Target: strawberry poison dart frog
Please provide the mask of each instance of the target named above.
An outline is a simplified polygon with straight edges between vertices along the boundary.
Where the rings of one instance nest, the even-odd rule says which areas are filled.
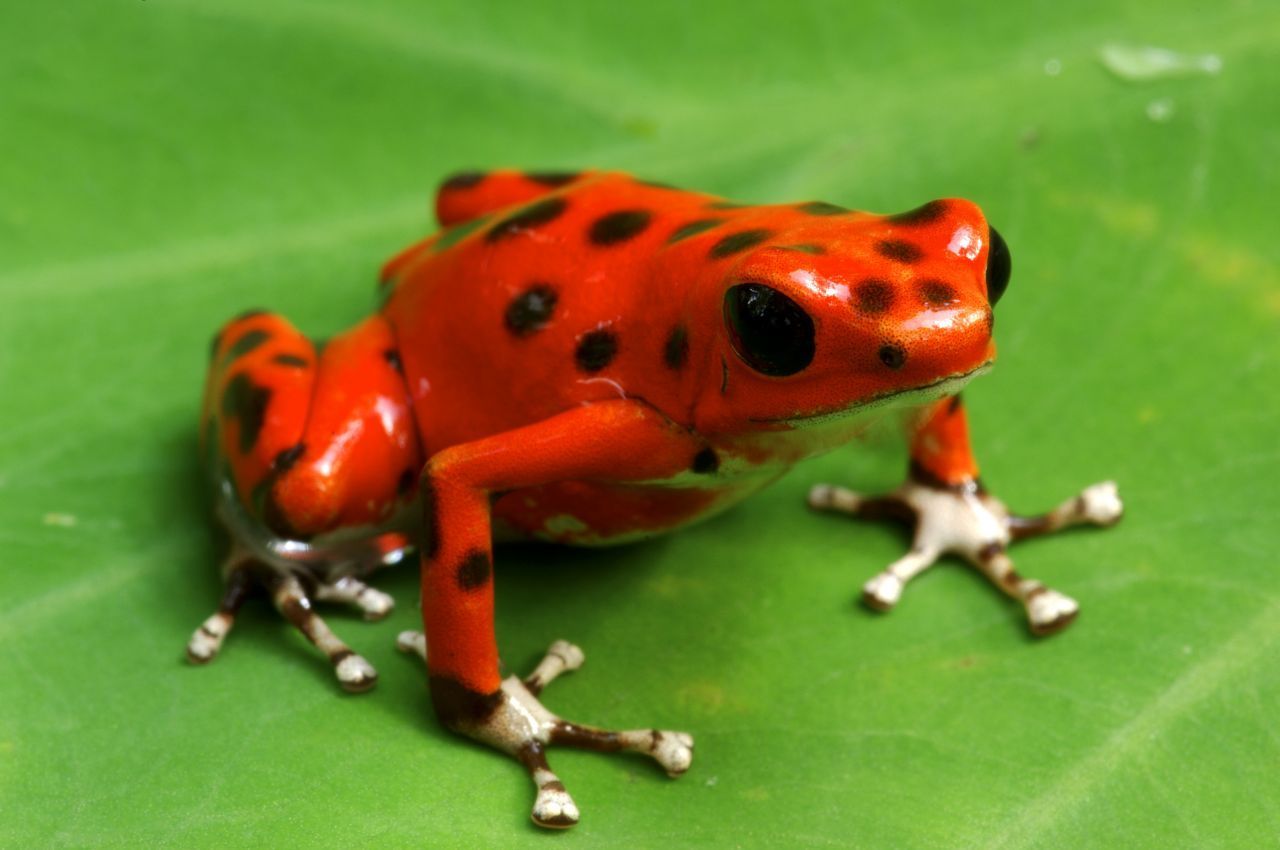
[[[819,510],[908,523],[915,531],[909,553],[866,582],[862,598],[874,609],[892,608],[907,582],[947,552],[965,558],[1024,609],[1032,633],[1049,634],[1069,624],[1078,612],[1074,600],[1016,572],[1006,550],[1015,541],[1081,523],[1111,525],[1123,512],[1113,483],[1096,484],[1042,516],[1012,515],[979,481],[959,391],[993,363],[993,309],[1010,282],[1010,250],[973,202],[941,199],[896,215],[872,215],[821,202],[747,206],[618,173],[462,173],[444,182],[435,203],[442,230],[390,258],[381,274],[382,306],[374,315],[322,343],[311,341],[280,315],[251,311],[232,320],[215,337],[203,405],[203,437],[219,521],[230,535],[223,599],[187,644],[193,662],[215,657],[245,596],[256,587],[330,660],[341,687],[357,692],[373,686],[377,673],[315,613],[315,601],[345,601],[375,619],[391,610],[392,598],[364,583],[371,572],[417,551],[425,635],[405,632],[400,645],[425,657],[432,706],[444,725],[518,758],[537,786],[532,820],[546,827],[571,826],[580,813],[544,755],[552,745],[648,753],[673,777],[690,767],[693,743],[689,734],[658,730],[608,731],[562,720],[538,701],[543,686],[584,659],[574,645],[558,641],[531,676],[502,678],[494,632],[494,539],[525,538],[588,545],[620,543],[676,529],[727,508],[768,484],[797,462],[845,444],[889,411],[907,411],[911,461],[906,482],[891,493],[868,497],[837,486],[816,485],[808,501]]]

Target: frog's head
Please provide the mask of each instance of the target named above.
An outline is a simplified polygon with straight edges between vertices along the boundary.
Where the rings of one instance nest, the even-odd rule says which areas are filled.
[[[736,262],[715,270],[716,279],[703,281],[703,310],[719,310],[720,333],[711,369],[719,380],[720,397],[703,409],[710,427],[740,427],[747,422],[766,428],[832,420],[893,403],[917,403],[954,392],[994,359],[992,308],[1008,284],[1011,260],[1005,243],[971,201],[942,199],[900,215],[884,216],[842,212],[807,217],[736,257]]]

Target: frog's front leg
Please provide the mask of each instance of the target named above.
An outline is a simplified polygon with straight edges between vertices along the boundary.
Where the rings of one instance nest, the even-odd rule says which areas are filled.
[[[958,396],[935,403],[922,418],[912,441],[909,479],[891,493],[867,498],[850,490],[829,485],[816,485],[809,494],[810,506],[872,519],[892,518],[914,525],[912,546],[908,554],[865,583],[863,601],[877,610],[888,610],[898,602],[906,583],[947,553],[958,554],[980,569],[997,587],[1023,604],[1032,633],[1039,635],[1053,634],[1071,623],[1079,611],[1074,599],[1018,574],[1007,552],[1012,542],[1082,524],[1110,526],[1119,520],[1124,510],[1113,482],[1094,484],[1045,515],[1026,517],[1011,514],[1003,503],[982,488],[969,443],[965,413]]]
[[[567,722],[543,707],[536,694],[551,678],[581,662],[581,652],[566,644],[553,646],[553,654],[527,679],[501,677],[493,626],[493,584],[491,554],[490,494],[560,481],[638,481],[670,478],[691,467],[703,444],[647,405],[630,399],[581,406],[536,424],[450,448],[431,457],[420,481],[428,540],[423,552],[422,595],[430,691],[435,711],[446,727],[499,749],[520,761],[530,772],[539,791],[531,815],[543,827],[568,827],[579,820],[576,806],[546,762],[545,748],[557,744],[606,751],[633,750],[649,754],[673,777],[689,767],[693,740],[684,733],[654,731],[610,732]]]

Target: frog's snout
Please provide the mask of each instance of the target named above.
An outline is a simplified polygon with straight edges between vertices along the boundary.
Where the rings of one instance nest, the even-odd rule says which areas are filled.
[[[878,340],[874,348],[878,371],[897,373],[902,381],[911,384],[925,384],[960,371],[969,371],[989,361],[994,356],[993,333],[994,313],[988,305],[976,300],[969,304],[923,313],[901,326],[898,333]]]

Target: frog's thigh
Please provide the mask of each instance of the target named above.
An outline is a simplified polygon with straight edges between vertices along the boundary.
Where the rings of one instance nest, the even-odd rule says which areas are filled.
[[[377,315],[330,339],[319,350],[280,315],[254,312],[233,320],[217,336],[205,399],[206,435],[229,470],[239,500],[282,538],[305,539],[339,528],[380,524],[411,494],[423,460],[392,328]]]
[[[390,519],[397,507],[410,499],[423,460],[392,330],[385,320],[376,316],[331,339],[321,350],[305,424],[297,443],[275,462],[274,475],[263,506],[264,519],[276,532],[287,538],[300,539],[341,528],[379,525]]]
[[[317,358],[314,345],[283,316],[252,310],[228,322],[215,337],[205,392],[202,441],[211,455],[214,469],[225,466],[240,501],[247,506],[253,504],[255,491],[269,478],[278,464],[286,463],[302,437],[313,393]]]

